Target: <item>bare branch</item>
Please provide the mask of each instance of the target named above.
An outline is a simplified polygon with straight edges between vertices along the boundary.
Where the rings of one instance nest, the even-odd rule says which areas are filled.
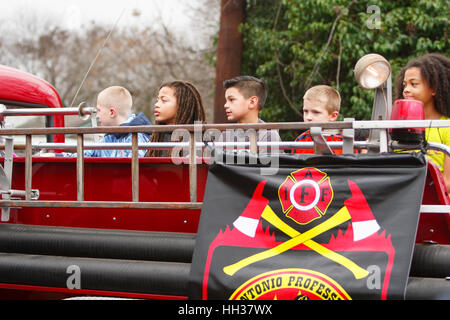
[[[290,108],[302,119],[303,119],[303,117],[302,113],[298,110],[294,104],[290,99],[286,92],[286,91],[282,77],[281,71],[280,69],[280,65],[277,53],[275,53],[275,56],[277,60],[277,72],[281,89],[284,97],[286,100]]]
[[[336,90],[339,91],[340,83],[340,72],[341,68],[342,52],[343,49],[341,39],[339,39],[339,48],[338,63],[336,75]]]
[[[336,18],[333,23],[327,42],[315,64],[313,68],[313,70],[305,83],[305,88],[308,89],[311,85],[313,78],[317,71],[321,63],[321,61],[327,50],[333,38],[334,34],[337,24],[340,19],[340,18],[344,16],[344,10],[340,10],[337,17]],[[356,1],[354,0],[350,2],[346,8],[348,8]]]
[[[302,119],[303,117],[301,112],[297,109],[295,105],[290,99],[286,91],[284,84],[280,67],[282,64],[279,58],[278,51],[275,51],[274,55],[277,63],[276,62],[277,73],[279,80],[281,91],[282,89],[283,96],[287,102],[289,107]],[[281,12],[282,5],[282,1],[279,1],[279,4],[275,18],[273,27],[273,31],[276,31],[277,26],[280,12]]]

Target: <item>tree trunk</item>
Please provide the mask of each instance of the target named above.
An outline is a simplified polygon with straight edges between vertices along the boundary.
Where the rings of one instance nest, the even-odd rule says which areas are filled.
[[[227,119],[224,109],[225,100],[224,95],[223,81],[234,77],[240,75],[242,60],[242,37],[239,31],[239,25],[244,22],[245,8],[246,0],[221,0],[221,13],[219,35],[217,55],[216,78],[214,113],[214,123],[226,123]]]

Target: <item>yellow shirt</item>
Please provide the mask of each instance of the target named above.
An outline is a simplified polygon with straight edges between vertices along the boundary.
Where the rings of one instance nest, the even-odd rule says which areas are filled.
[[[441,128],[425,128],[425,137],[428,142],[432,142],[444,144],[450,146],[450,127],[445,127]],[[444,163],[445,155],[442,151],[434,150],[428,150],[427,155],[428,159],[432,160],[433,162],[437,164],[442,173],[444,169]],[[448,117],[442,116],[439,120],[450,120]]]

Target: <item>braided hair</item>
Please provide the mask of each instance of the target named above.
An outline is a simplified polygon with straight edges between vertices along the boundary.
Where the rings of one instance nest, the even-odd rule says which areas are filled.
[[[422,76],[428,84],[436,93],[434,97],[434,102],[436,110],[442,115],[450,118],[450,59],[441,54],[435,53],[430,53],[410,61],[400,72],[396,79],[395,86],[396,92],[395,99],[403,99],[403,92],[404,88],[403,81],[406,70],[415,67],[419,68]]]
[[[192,83],[179,80],[168,82],[162,84],[159,89],[160,90],[165,87],[173,89],[177,104],[177,110],[175,118],[175,125],[180,124],[194,124],[195,121],[206,122],[206,114],[201,95],[196,87]],[[154,132],[151,137],[150,142],[164,142],[164,132]],[[146,154],[146,156],[155,157],[162,156],[162,150],[149,149]],[[154,124],[160,124],[158,121]]]

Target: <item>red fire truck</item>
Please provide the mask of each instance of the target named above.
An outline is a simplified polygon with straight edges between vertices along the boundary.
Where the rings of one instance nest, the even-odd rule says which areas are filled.
[[[48,83],[30,74],[0,65],[0,99],[2,124],[7,117],[32,115],[45,117],[47,126],[39,128],[1,128],[3,165],[0,171],[1,206],[0,241],[0,290],[2,299],[60,299],[81,296],[91,296],[156,299],[186,299],[190,264],[194,248],[208,173],[208,159],[194,152],[177,162],[172,158],[137,158],[137,148],[173,148],[177,143],[137,145],[137,132],[170,131],[181,128],[190,132],[190,140],[181,147],[194,151],[196,146],[204,146],[195,136],[195,125],[177,126],[120,127],[66,127],[64,116],[79,114],[84,117],[95,111],[83,104],[78,108],[63,108],[58,92]],[[437,293],[448,292],[450,263],[450,200],[441,175],[436,166],[429,162],[413,259],[406,298],[434,298]],[[349,119],[333,124],[316,124],[322,129],[334,126],[344,128],[344,142],[335,146],[353,150],[358,148],[375,149],[378,153],[389,146],[388,128],[402,127],[396,122],[389,123],[377,114],[380,97],[376,93],[373,118],[386,121],[355,121]],[[122,130],[133,133],[133,144],[120,146],[133,149],[133,158],[84,158],[83,149],[112,147],[85,141],[85,135],[116,132]],[[270,127],[283,130],[312,128],[309,123],[274,123],[243,126],[256,129]],[[352,140],[351,131],[356,128],[372,129],[368,141],[360,142]],[[318,131],[312,144],[303,147],[312,148],[317,152],[328,152],[329,148]],[[78,157],[45,157],[38,155],[41,150],[77,152]],[[232,124],[202,125],[201,129],[215,128],[221,130],[238,127]],[[79,282],[79,266],[83,268],[83,286]],[[75,136],[75,142],[65,142],[68,134]],[[45,142],[35,142],[38,136],[48,137]],[[281,147],[292,148],[294,143],[285,142]],[[25,138],[23,143],[17,143],[17,137]],[[346,141],[351,143],[350,147],[345,146]]]

